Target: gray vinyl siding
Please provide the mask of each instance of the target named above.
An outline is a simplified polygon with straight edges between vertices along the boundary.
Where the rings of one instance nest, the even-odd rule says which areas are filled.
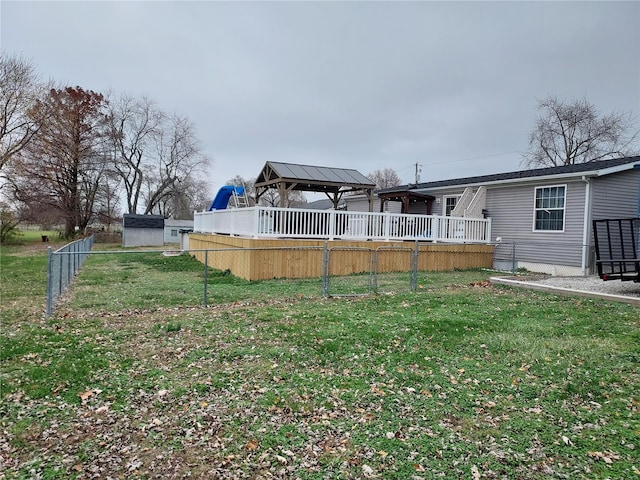
[[[585,183],[581,181],[566,182],[556,180],[504,187],[488,187],[486,203],[487,216],[492,218],[492,235],[494,242],[499,236],[502,242],[515,243],[521,246],[522,252],[518,259],[528,262],[574,266],[581,266],[584,210]],[[566,185],[564,232],[546,232],[534,231],[534,207],[535,187]]]
[[[455,187],[448,189],[439,189],[437,193],[431,192],[424,192],[433,195],[436,199],[432,205],[432,215],[437,215],[441,216],[444,215],[444,210],[445,204],[444,197],[451,196],[456,196],[462,195],[465,189],[464,187]],[[474,190],[477,190],[477,186]]]
[[[640,182],[640,170],[630,170],[602,177],[592,179],[592,219],[604,219],[633,218],[637,216],[639,198]]]

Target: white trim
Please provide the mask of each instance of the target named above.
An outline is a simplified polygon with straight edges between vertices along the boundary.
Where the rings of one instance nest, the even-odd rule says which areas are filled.
[[[533,218],[532,233],[542,233],[546,234],[548,233],[552,234],[563,233],[565,232],[566,220],[566,214],[568,191],[567,184],[556,184],[554,185],[548,185],[536,186],[534,187],[533,210]],[[543,189],[560,188],[560,187],[564,188],[564,194],[562,211],[563,215],[562,219],[563,221],[561,230],[542,230],[536,229],[536,214],[538,210],[546,210],[544,209],[536,209],[537,189]],[[559,208],[555,208],[552,210],[560,210]]]

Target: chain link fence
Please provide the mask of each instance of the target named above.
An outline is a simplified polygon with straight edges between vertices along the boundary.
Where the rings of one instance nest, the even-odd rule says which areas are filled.
[[[595,274],[595,248],[591,245],[586,245],[556,242],[557,243],[509,242],[494,243],[494,258],[493,267],[497,270],[513,273],[524,271],[559,276],[578,276]]]
[[[56,301],[61,294],[65,292],[89,255],[94,243],[94,235],[72,242],[54,251],[49,246],[48,251],[47,272],[46,307],[46,317],[48,318],[51,314]]]
[[[444,250],[438,253],[421,250],[421,246],[417,243],[404,246],[362,247],[328,246],[305,249],[293,247],[274,247],[253,249],[274,258],[274,252],[288,259],[286,263],[288,271],[278,276],[274,267],[274,278],[296,278],[296,265],[311,264],[318,265],[314,270],[319,273],[320,287],[322,296],[354,296],[378,293],[382,294],[406,291],[414,291],[417,287],[419,270],[453,270],[466,253]],[[171,256],[187,254],[197,257],[202,264],[202,275],[199,280],[193,280],[202,284],[201,296],[203,305],[207,306],[211,294],[210,289],[215,286],[218,276],[210,274],[213,270],[207,266],[212,256],[229,256],[246,255],[248,249],[237,248],[186,250],[92,251],[93,236],[69,244],[54,252],[49,250],[47,286],[47,318],[51,315],[57,299],[68,287],[84,262],[89,255],[122,255],[130,257],[137,254],[148,253],[167,256],[169,262]],[[543,245],[505,242],[494,245],[492,266],[484,265],[499,271],[514,273],[524,270],[561,276],[580,275],[580,254],[583,248],[565,244]],[[531,259],[552,257],[571,259],[576,265],[544,264]],[[424,267],[425,260],[442,257],[448,259],[434,268]],[[592,247],[585,247],[590,259],[595,258]],[[355,272],[347,275],[343,274],[345,265],[354,267],[348,270]],[[572,260],[568,252],[574,252]],[[109,282],[108,273],[104,281]]]

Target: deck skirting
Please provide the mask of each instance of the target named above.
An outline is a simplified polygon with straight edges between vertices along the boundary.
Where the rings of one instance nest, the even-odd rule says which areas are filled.
[[[211,234],[191,233],[189,237],[189,248],[200,262],[205,263],[205,249],[207,262],[210,267],[221,270],[229,270],[233,275],[248,280],[260,280],[276,278],[320,278],[322,274],[325,245],[329,252],[329,276],[344,275],[367,272],[376,267],[379,273],[409,271],[411,267],[411,257],[416,245],[414,241],[402,242],[366,241],[279,239],[258,239]],[[494,246],[481,244],[445,244],[420,242],[418,246],[418,271],[442,271],[458,269],[492,268]]]

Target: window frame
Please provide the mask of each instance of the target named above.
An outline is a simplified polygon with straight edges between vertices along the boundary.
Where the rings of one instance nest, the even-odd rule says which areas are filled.
[[[532,232],[537,233],[564,233],[566,224],[567,196],[568,189],[567,184],[556,184],[552,185],[546,185],[534,187],[533,204],[533,219]],[[561,208],[555,207],[549,207],[545,208],[541,207],[537,207],[538,191],[546,189],[552,189],[554,188],[562,188],[564,192],[563,197],[563,205]],[[544,210],[562,211],[562,229],[537,229],[538,218],[537,215],[538,211],[546,211]]]
[[[447,212],[447,200],[451,198],[456,199],[455,204],[451,210],[455,209],[456,206],[462,195],[460,194],[456,194],[452,195],[443,195],[443,201],[442,199],[443,209],[443,213],[442,211],[443,216],[451,216],[451,212]]]

